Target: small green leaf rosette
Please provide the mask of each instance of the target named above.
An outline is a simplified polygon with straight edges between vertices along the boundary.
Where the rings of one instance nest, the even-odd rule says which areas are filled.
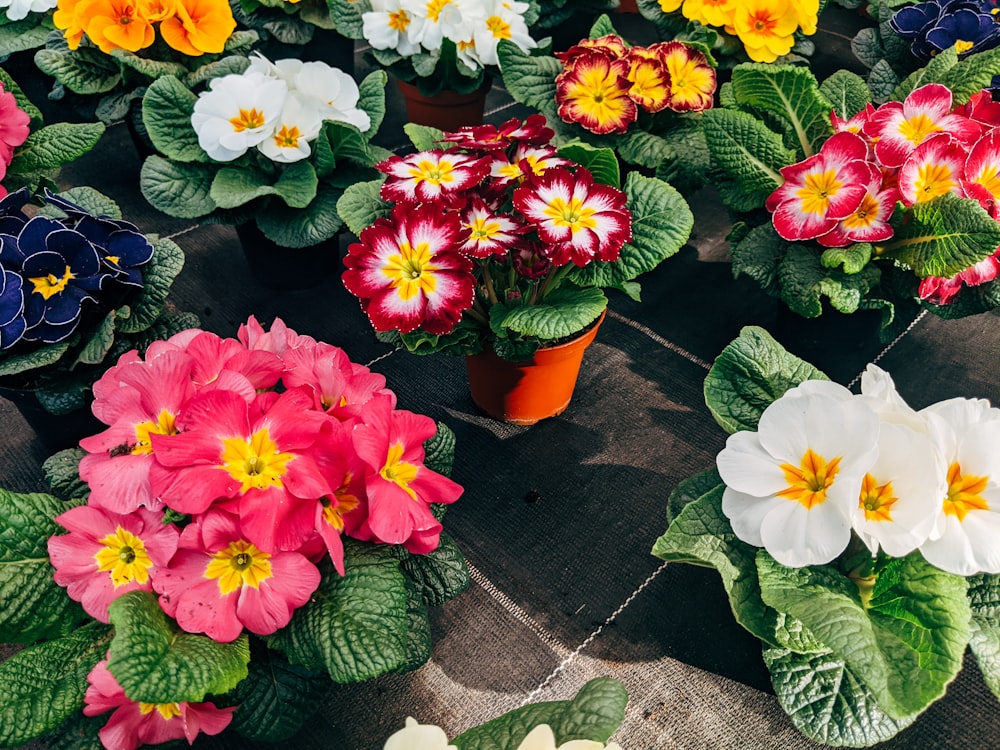
[[[872,575],[860,575],[856,563],[860,556],[872,560],[866,549],[851,548],[830,564],[793,569],[779,564],[765,551],[738,540],[720,506],[725,487],[715,468],[680,483],[668,500],[668,530],[656,542],[651,553],[665,560],[713,567],[719,572],[736,620],[760,640],[777,698],[797,729],[814,741],[841,747],[868,747],[896,735],[943,695],[960,670],[969,645],[990,688],[996,695],[1000,673],[1000,629],[996,626],[1000,587],[1000,576],[963,577],[939,571],[915,551],[903,558],[878,557]],[[827,377],[785,350],[763,329],[748,326],[717,358],[705,383],[706,402],[715,419],[726,431],[755,430],[761,413],[771,402],[802,381]]]

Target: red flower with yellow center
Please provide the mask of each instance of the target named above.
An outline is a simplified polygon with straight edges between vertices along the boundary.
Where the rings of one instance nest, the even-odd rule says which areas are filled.
[[[556,77],[556,98],[559,116],[567,122],[573,122],[596,134],[625,133],[629,125],[637,119],[638,112],[636,104],[629,95],[632,84],[628,79],[629,63],[625,60],[611,60],[601,53],[591,53],[577,58]]]

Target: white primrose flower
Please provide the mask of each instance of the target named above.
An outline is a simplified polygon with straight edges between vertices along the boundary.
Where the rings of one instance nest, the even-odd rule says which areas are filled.
[[[412,11],[407,9],[412,5],[404,0],[371,0],[372,11],[362,14],[362,32],[365,39],[374,49],[393,49],[405,58],[418,52],[418,46],[411,37]]]
[[[470,39],[471,26],[460,4],[460,0],[408,0],[404,6],[411,9],[412,25],[410,29],[410,39],[426,50],[435,51],[440,49],[444,38],[454,41]]]
[[[0,8],[7,8],[6,14],[8,19],[12,21],[23,20],[30,13],[43,13],[55,8],[58,4],[58,0],[0,0]]]
[[[572,740],[557,746],[553,730],[546,724],[542,724],[535,727],[520,743],[517,750],[622,750],[617,743],[610,743],[606,746],[600,742],[585,740]]]
[[[254,51],[250,56],[250,63],[244,74],[251,73],[260,73],[269,77],[284,80],[291,90],[294,86],[294,80],[304,65],[303,61],[295,58],[287,58],[275,61],[271,61],[258,51]]]
[[[296,92],[290,92],[271,135],[256,145],[258,150],[273,161],[284,163],[291,163],[307,158],[311,152],[310,144],[318,135],[322,126],[322,119],[315,106],[311,101],[305,100]]]
[[[357,107],[360,96],[358,85],[351,76],[338,69],[319,61],[303,63],[292,80],[292,86],[294,90],[314,101],[320,116],[323,120],[346,122],[365,132],[371,127],[370,115]]]
[[[530,6],[526,3],[503,0],[489,0],[483,4],[483,11],[477,15],[473,28],[473,40],[475,56],[483,66],[498,64],[497,47],[500,40],[507,39],[526,52],[538,45],[531,36],[523,15]]]
[[[383,750],[457,750],[456,746],[448,744],[448,739],[445,733],[440,727],[433,725],[421,725],[412,717],[407,717],[404,728],[396,732],[388,738],[384,745]]]
[[[757,432],[741,431],[731,435],[717,459],[718,470],[726,485],[721,506],[738,538],[752,545],[765,548],[778,562],[793,567],[829,563],[845,549],[851,537],[851,517],[858,504],[862,480],[878,456],[879,421],[875,412],[841,385],[812,380],[771,403],[762,413]]]
[[[232,161],[271,136],[285,104],[287,85],[282,81],[270,78],[260,73],[232,74],[212,80],[207,91],[200,94],[194,106],[191,123],[198,136],[199,144],[210,157],[218,161]]]
[[[908,404],[897,391],[893,380],[889,374],[874,364],[868,364],[861,378],[861,394],[878,414],[882,423],[902,424],[920,432],[928,432],[927,420]]]
[[[929,540],[919,547],[928,562],[945,571],[965,576],[981,573],[1000,574],[1000,435],[1000,409],[990,407],[988,400],[955,398],[932,405],[919,412],[927,417],[932,434],[944,459],[946,475],[946,489],[938,509],[935,527]]]

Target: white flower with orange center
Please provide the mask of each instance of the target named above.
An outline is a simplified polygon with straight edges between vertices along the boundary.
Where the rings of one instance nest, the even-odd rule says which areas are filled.
[[[935,566],[949,572],[965,576],[981,573],[1000,574],[1000,474],[1000,409],[990,406],[986,400],[955,398],[935,404],[920,412],[927,417],[932,434],[944,459],[947,489],[939,499],[935,528],[929,540],[919,547],[925,558]]]
[[[413,26],[414,14],[404,6],[410,5],[402,0],[370,0],[372,11],[362,13],[362,33],[366,41],[375,49],[392,49],[405,57],[412,55],[420,49],[412,36],[417,29]]]
[[[271,136],[284,108],[287,95],[287,84],[283,81],[270,78],[260,73],[251,73],[246,75],[232,74],[211,80],[208,91],[201,93],[195,103],[191,121],[201,147],[212,158],[218,161],[232,161]]]
[[[524,52],[538,46],[531,36],[523,15],[530,7],[528,3],[505,0],[487,0],[478,11],[470,15],[474,56],[482,66],[498,65],[497,46],[502,39],[513,43]]]
[[[308,158],[311,152],[310,142],[318,136],[322,126],[322,120],[317,107],[306,100],[296,92],[290,92],[286,98],[285,105],[275,123],[273,133],[257,145],[257,149],[271,160],[282,163],[291,163]]]
[[[721,506],[738,537],[749,544],[764,548],[780,563],[794,567],[829,563],[845,549],[851,537],[851,517],[858,503],[863,479],[878,456],[879,421],[875,412],[845,389],[832,383],[820,388],[795,389],[774,402],[761,414],[757,432],[741,431],[731,435],[717,459],[718,470],[726,486]]]

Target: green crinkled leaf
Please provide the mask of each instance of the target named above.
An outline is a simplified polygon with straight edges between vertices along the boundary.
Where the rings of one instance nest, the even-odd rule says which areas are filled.
[[[880,105],[893,99],[893,95],[900,83],[900,79],[887,60],[882,59],[870,70],[867,79],[868,87],[871,92],[873,104]]]
[[[880,278],[880,269],[869,263],[855,273],[845,273],[837,269],[827,268],[821,261],[821,254],[811,247],[793,245],[788,247],[787,251],[779,263],[778,278],[781,290],[780,296],[793,312],[806,317],[816,317],[823,313],[823,297],[827,298],[834,309],[846,313],[852,313],[858,310],[868,293],[877,286]]]
[[[117,203],[110,197],[89,186],[77,186],[58,193],[58,195],[78,205],[94,216],[102,216],[114,219],[123,219],[121,210]],[[47,203],[39,212],[56,217],[64,217],[68,215],[57,207]]]
[[[418,589],[411,580],[406,579],[407,601],[406,661],[395,671],[402,672],[407,672],[418,668],[427,662],[431,655],[432,638],[427,607]]]
[[[265,648],[255,649],[248,667],[248,676],[226,696],[238,706],[229,729],[249,739],[259,742],[277,743],[286,740],[296,733],[322,705],[331,684],[326,674],[309,670],[301,666],[289,664],[280,654]]]
[[[89,95],[105,93],[114,90],[122,81],[121,69],[111,57],[95,48],[82,47],[71,52],[65,44],[65,40],[61,40],[61,48],[57,49],[48,48],[36,50],[34,57],[34,61],[39,70],[51,76],[72,92],[83,95]]]
[[[828,248],[823,251],[819,261],[823,267],[831,268],[841,267],[845,273],[852,274],[860,272],[872,258],[873,250],[871,243],[856,243],[844,248]]]
[[[839,660],[844,662],[868,689],[884,712],[897,720],[914,716],[940,697],[962,667],[963,654],[969,641],[970,608],[967,598],[967,583],[963,577],[943,572],[926,562],[918,552],[889,560],[878,573],[870,599],[864,605],[857,583],[831,566],[786,568],[761,549],[756,558],[763,602],[801,621],[804,627]]]
[[[652,549],[652,555],[667,561],[691,563],[716,569],[720,574],[735,618],[745,629],[766,643],[778,645],[774,637],[777,613],[765,604],[761,598],[755,561],[757,549],[738,539],[721,508],[721,500],[725,487],[721,481],[709,488],[707,478],[696,487],[704,493],[687,502],[663,535],[656,540]],[[690,485],[686,491],[694,489]]]
[[[823,372],[786,351],[764,328],[748,326],[741,329],[740,336],[726,346],[716,359],[704,383],[705,402],[715,419],[729,434],[742,430],[756,431],[760,416],[765,408],[791,388],[807,380],[830,380]]]
[[[51,732],[44,733],[40,738],[47,750],[106,750],[99,736],[100,729],[108,722],[108,714],[91,717],[86,716],[81,712],[70,717]]]
[[[116,321],[120,312],[127,316],[130,312],[126,306],[120,310],[111,310],[100,322],[87,332],[88,337],[84,342],[78,353],[74,364],[97,364],[102,363],[115,340]]]
[[[380,195],[380,189],[384,179],[380,179],[348,186],[337,203],[336,210],[348,228],[353,234],[358,235],[368,226],[374,223],[379,218],[391,216],[392,204],[381,200]]]
[[[53,579],[53,569],[48,557],[47,544],[49,537],[65,533],[65,529],[55,522],[54,517],[80,503],[68,503],[50,495],[40,493],[20,494],[0,489],[0,599],[3,603],[0,613],[0,642],[28,644],[41,640],[61,637],[72,631],[85,617],[81,609]]]
[[[64,500],[77,499],[86,499],[90,491],[89,486],[79,477],[79,462],[87,453],[82,448],[74,447],[57,452],[45,460],[42,465],[42,469],[52,493]]]
[[[667,505],[667,516],[668,526],[677,517],[686,505],[719,486],[723,482],[715,467],[699,473],[680,482],[669,495]]]
[[[282,247],[291,248],[299,248],[319,244],[334,237],[343,225],[337,210],[337,202],[342,195],[341,191],[326,184],[320,184],[315,197],[308,206],[302,209],[297,209],[277,203],[269,204],[267,212],[257,215],[257,225],[267,237]],[[339,248],[331,247],[330,252],[339,254]]]
[[[848,119],[862,110],[871,102],[871,93],[864,79],[849,70],[838,70],[820,85],[820,90],[824,97],[833,104],[834,112],[843,119]]]
[[[668,133],[663,136],[640,130],[634,130],[620,137],[615,146],[615,150],[621,159],[627,163],[651,169],[656,169],[666,161],[676,159],[678,155],[677,151],[671,147],[666,139]],[[685,134],[696,138],[695,133],[700,133],[700,129]],[[684,158],[690,157],[686,152]],[[686,137],[680,140],[687,141]]]
[[[442,144],[443,132],[439,129],[429,126],[413,123],[406,123],[403,127],[404,131],[417,151],[433,150]]]
[[[154,248],[154,253],[149,263],[143,267],[143,289],[134,302],[130,317],[119,321],[118,328],[122,333],[138,333],[150,327],[160,316],[175,279],[183,268],[185,257],[180,247],[170,239],[156,236],[148,237]]]
[[[43,47],[51,31],[51,26],[36,21],[38,14],[31,13],[29,17],[22,20],[5,24],[0,27],[0,54],[5,58],[14,53]]]
[[[950,194],[913,205],[905,214],[905,221],[894,215],[894,237],[884,245],[883,256],[901,262],[910,268],[920,277],[934,276],[949,277],[990,256],[1000,244],[1000,226],[977,201]]]
[[[208,215],[218,208],[211,196],[211,187],[217,171],[217,166],[213,164],[178,163],[164,158],[158,155],[152,155],[143,162],[140,172],[140,188],[143,195],[153,207],[173,217],[193,219]]]
[[[994,76],[1000,74],[1000,49],[995,48],[970,55],[959,61],[942,75],[938,76],[938,82],[948,87],[952,92],[954,106],[963,105],[975,94],[990,85]]]
[[[191,123],[191,117],[197,96],[175,77],[167,76],[154,81],[147,89],[142,99],[142,113],[143,123],[153,145],[158,152],[172,161],[185,162],[211,162],[210,158],[198,143],[198,137]]]
[[[694,224],[693,214],[681,194],[667,183],[632,172],[627,177],[624,188],[628,197],[627,206],[632,213],[632,239],[622,248],[618,261],[611,263],[598,261],[581,268],[575,268],[569,275],[570,279],[581,286],[620,287],[642,274],[653,270],[663,261],[677,253],[687,242]]]
[[[563,63],[553,56],[527,54],[510,40],[501,40],[497,48],[500,69],[505,88],[513,99],[545,115],[548,120],[554,122],[558,119],[556,100],[556,77],[563,69]]]
[[[70,341],[64,341],[54,344],[45,345],[38,349],[20,355],[4,355],[0,360],[0,376],[16,374],[30,370],[42,368],[55,363],[69,350]]]
[[[796,146],[797,161],[817,152],[824,141],[834,133],[829,116],[833,106],[821,92],[818,83],[810,70],[805,67],[772,64],[746,63],[734,68],[732,78],[732,93],[740,108],[749,107],[783,121]]]
[[[1000,700],[1000,576],[983,574],[969,578],[968,596],[972,612],[970,646],[987,685],[994,695]]]
[[[587,682],[572,700],[533,703],[514,710],[465,732],[450,742],[460,750],[516,750],[527,734],[537,725],[544,723],[551,726],[557,745],[577,739],[605,743],[623,722],[628,696],[621,683],[611,678],[599,677]]]
[[[202,702],[207,694],[220,694],[229,691],[247,676],[250,656],[247,635],[241,635],[231,643],[220,643],[205,635],[184,633],[166,616],[151,592],[134,591],[116,597],[109,606],[109,618],[116,632],[110,645],[108,667],[130,699],[147,703]]]
[[[798,730],[811,739],[835,747],[869,747],[892,737],[911,723],[915,717],[900,720],[891,718],[881,710],[872,694],[850,669],[827,650],[802,653],[780,648],[764,648],[764,661],[771,673],[772,681],[779,702]]]
[[[57,167],[74,160],[87,153],[97,144],[105,130],[103,123],[68,123],[64,122],[45,126],[41,129],[31,132],[24,144],[18,147],[8,169],[8,174],[27,174]]]
[[[576,143],[561,147],[558,151],[559,155],[576,163],[589,170],[597,183],[607,185],[618,188],[621,183],[618,159],[614,150],[607,148],[597,148],[581,143]]]
[[[386,72],[381,70],[377,70],[368,74],[359,84],[359,99],[356,106],[367,113],[371,120],[370,128],[364,133],[369,139],[379,130],[386,114],[385,89],[388,79]]]
[[[896,101],[903,101],[913,90],[929,83],[936,82],[957,64],[958,60],[957,52],[953,47],[941,51],[933,57],[927,65],[909,74],[893,91],[891,98]]]
[[[881,36],[878,29],[874,27],[864,27],[858,31],[852,39],[851,44],[852,52],[865,67],[871,69],[880,60],[884,58],[884,51],[881,41]]]
[[[143,57],[123,49],[114,49],[110,54],[112,58],[116,60],[122,65],[133,70],[150,79],[154,79],[164,76],[183,76],[187,71],[186,66],[178,62]]]
[[[249,59],[243,55],[229,55],[218,60],[200,66],[194,70],[183,74],[180,79],[189,89],[193,89],[213,79],[232,74],[242,74],[249,66]],[[233,41],[236,36],[242,32],[237,31],[231,36],[229,41]],[[227,51],[233,51],[227,41]]]
[[[495,332],[512,331],[524,336],[545,340],[559,339],[579,332],[598,318],[607,306],[607,299],[601,289],[591,287],[580,289],[567,289],[561,287],[547,296],[539,304],[510,306],[495,303],[490,309],[490,325]]]
[[[451,476],[456,442],[455,433],[445,423],[437,422],[436,434],[424,442],[424,465],[431,470],[446,476]]]
[[[329,156],[337,163],[342,164],[346,162],[366,167],[372,167],[381,160],[376,157],[377,152],[364,135],[355,126],[345,123],[329,121],[324,123],[321,137],[325,139],[329,148]]]
[[[306,161],[300,161],[289,165],[281,173],[276,181],[253,168],[225,167],[218,171],[212,183],[209,195],[218,207],[225,209],[237,208],[264,196],[278,196],[290,207],[298,209],[305,208],[315,198],[318,185],[318,178],[312,165]]]
[[[389,549],[361,544],[345,538],[345,576],[341,579],[327,562],[322,564],[323,580],[309,602],[295,612],[290,623],[268,639],[269,645],[285,653],[291,663],[326,671],[334,682],[345,683],[364,681],[400,668],[407,663],[407,634],[408,628],[406,583],[397,561]]]
[[[795,161],[795,153],[785,147],[780,136],[769,129],[755,117],[747,113],[722,109],[712,109],[703,113],[702,121],[706,142],[714,164],[723,170],[736,184],[736,189],[743,197],[743,203],[752,207],[763,207],[765,199],[784,182],[779,170]]]
[[[771,223],[767,222],[751,229],[740,239],[731,244],[732,272],[735,278],[745,275],[756,281],[767,294],[779,298],[781,294],[778,271],[789,244],[777,234]]]
[[[427,606],[439,606],[462,593],[470,582],[468,569],[464,556],[454,540],[445,533],[441,533],[439,547],[427,554],[417,554],[405,553],[400,562],[401,568]]]
[[[59,415],[68,414],[88,407],[87,394],[90,390],[96,377],[88,367],[66,372],[59,372],[57,376],[49,377],[48,373],[39,378],[39,383],[35,390],[36,397],[45,410],[52,414]]]
[[[0,683],[5,687],[0,694],[0,746],[11,748],[18,747],[57,727],[70,717],[80,713],[88,684],[86,676],[104,656],[110,636],[110,627],[93,622],[57,639],[43,642],[22,650],[0,663]]]

